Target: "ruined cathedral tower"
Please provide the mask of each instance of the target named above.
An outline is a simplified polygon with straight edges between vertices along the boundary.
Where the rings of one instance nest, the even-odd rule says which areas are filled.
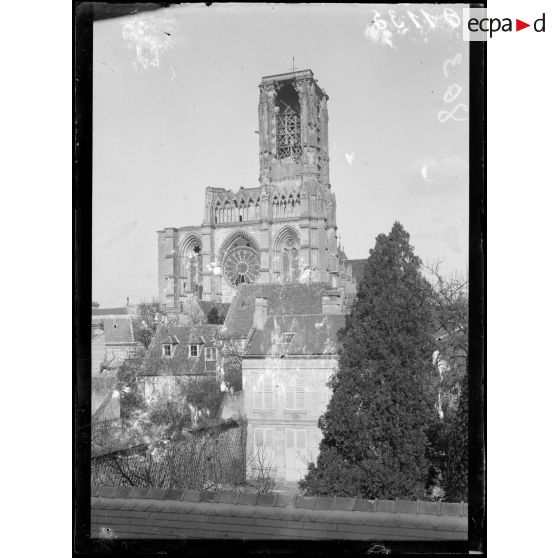
[[[263,77],[259,87],[259,186],[235,191],[212,187],[206,189],[205,211],[202,225],[159,230],[158,258],[160,302],[180,310],[189,295],[203,300],[229,302],[233,299],[239,284],[246,283],[326,282],[331,286],[344,288],[348,296],[355,293],[355,284],[349,260],[338,246],[336,218],[336,202],[329,180],[327,93],[317,84],[311,69]]]

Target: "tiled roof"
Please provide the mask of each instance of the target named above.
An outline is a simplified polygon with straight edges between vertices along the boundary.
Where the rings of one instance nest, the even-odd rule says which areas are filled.
[[[216,361],[205,362],[205,354],[203,346],[215,347],[217,334],[221,326],[205,324],[202,325],[182,326],[165,325],[161,326],[156,337],[151,343],[150,350],[142,375],[196,375],[213,374],[216,369]],[[168,337],[176,339],[173,357],[163,357],[161,345],[169,342]],[[198,357],[189,357],[189,344],[203,344],[200,349]]]
[[[468,505],[461,503],[430,502],[399,500],[367,500],[343,497],[308,497],[228,492],[218,492],[130,487],[95,487],[91,488],[91,534],[93,538],[131,539],[144,537],[153,538],[220,538],[239,539],[344,540],[348,539],[368,541],[388,540],[468,540]]]
[[[363,277],[364,273],[365,266],[368,260],[368,259],[351,259],[347,260],[347,264],[352,266],[353,277],[355,278],[357,284],[361,282]]]
[[[134,331],[132,324],[132,320],[130,316],[118,316],[116,315],[111,317],[107,317],[103,319],[104,330],[107,344],[118,343],[135,343]]]
[[[110,308],[92,308],[92,316],[113,316],[134,315],[138,313],[137,308],[132,306],[124,306],[126,307]]]
[[[174,335],[170,335],[162,340],[161,343],[162,344],[178,344],[179,342],[178,338]]]
[[[253,323],[253,317],[256,297],[267,297],[268,315],[305,314],[319,314],[322,310],[322,293],[330,287],[325,283],[311,283],[309,284],[245,284],[241,285],[231,305],[220,336],[227,339],[234,338],[246,338]]]
[[[345,324],[345,314],[316,314],[312,315],[295,315],[269,316],[263,330],[256,330],[245,350],[245,356],[256,356],[267,355],[271,356],[304,355],[330,355],[337,354],[339,345],[337,333]],[[286,343],[283,334],[290,332],[294,333],[291,343]]]

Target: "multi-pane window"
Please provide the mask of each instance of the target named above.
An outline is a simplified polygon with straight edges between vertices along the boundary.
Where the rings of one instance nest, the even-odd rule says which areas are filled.
[[[274,430],[270,428],[255,428],[254,431],[255,447],[261,447],[274,448]]]
[[[299,429],[286,429],[285,433],[286,437],[286,448],[289,450],[296,450],[297,453],[305,454],[307,450],[307,431]]]
[[[189,356],[192,357],[198,357],[199,355],[199,349],[198,345],[194,344],[190,345],[189,346]]]
[[[164,344],[162,347],[163,351],[163,355],[164,357],[168,357],[172,356],[172,346],[169,344]]]
[[[287,378],[286,385],[286,392],[285,409],[301,411],[306,409],[305,376],[301,373],[294,374],[290,374]]]
[[[254,428],[254,446],[253,467],[266,470],[274,468],[275,462],[275,444],[274,429],[270,428]]]
[[[253,378],[254,402],[254,410],[273,410],[273,384],[271,375],[262,373],[254,373]]]
[[[215,361],[216,359],[216,348],[214,347],[206,347],[205,350],[205,359],[209,361]]]

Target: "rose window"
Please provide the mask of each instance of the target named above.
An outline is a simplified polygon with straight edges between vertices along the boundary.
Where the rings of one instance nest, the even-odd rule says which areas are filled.
[[[260,259],[258,253],[253,249],[247,246],[240,246],[233,249],[226,255],[223,266],[223,273],[228,283],[232,286],[237,286],[243,283],[250,283],[254,282],[259,274],[260,266]]]

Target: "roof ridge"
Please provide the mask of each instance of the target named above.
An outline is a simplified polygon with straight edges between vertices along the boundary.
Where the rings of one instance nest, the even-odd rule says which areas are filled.
[[[239,303],[240,295],[244,290],[245,284],[241,284],[236,294],[231,303],[223,324],[223,330],[226,330],[228,326],[234,312]]]

